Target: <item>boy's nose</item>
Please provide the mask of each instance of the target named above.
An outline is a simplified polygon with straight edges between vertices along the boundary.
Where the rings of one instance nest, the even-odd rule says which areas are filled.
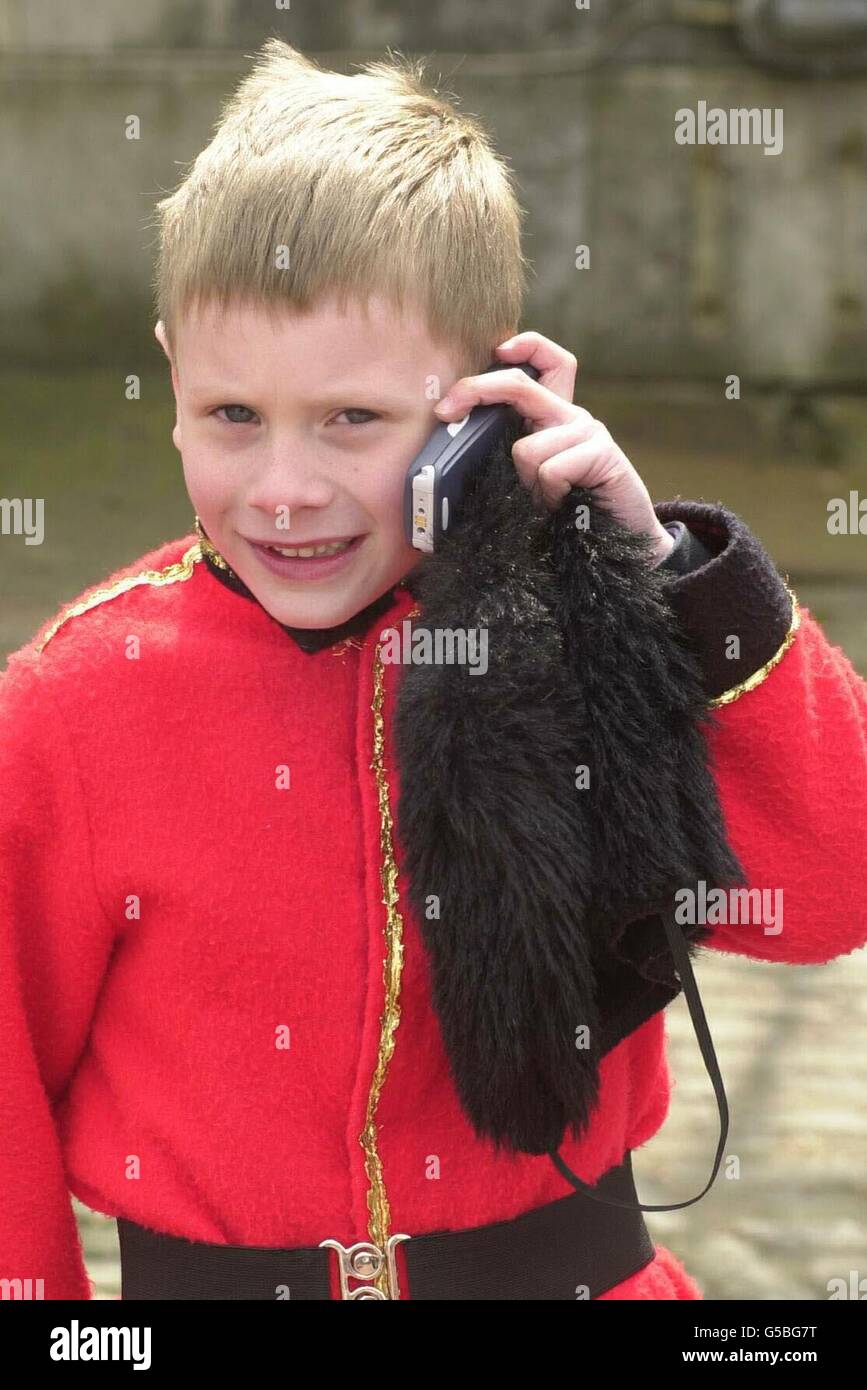
[[[285,451],[272,459],[250,480],[245,501],[250,508],[276,516],[280,507],[295,510],[326,507],[334,498],[335,488],[333,480],[317,460],[294,449],[290,455]]]

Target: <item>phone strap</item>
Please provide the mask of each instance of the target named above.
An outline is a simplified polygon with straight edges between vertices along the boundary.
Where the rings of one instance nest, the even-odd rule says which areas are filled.
[[[652,1205],[617,1201],[598,1196],[592,1187],[582,1182],[568,1166],[557,1151],[551,1150],[547,1153],[558,1170],[576,1189],[591,1198],[608,1205],[645,1211],[671,1211],[688,1207],[702,1198],[713,1184],[719,1171],[728,1132],[729,1114],[726,1093],[691,963],[686,940],[675,919],[673,909],[661,913],[662,920],[677,969],[677,975],[683,986],[691,1018],[707,1072],[712,1082],[717,1103],[720,1121],[720,1135],[711,1176],[702,1191],[691,1199],[669,1205]]]

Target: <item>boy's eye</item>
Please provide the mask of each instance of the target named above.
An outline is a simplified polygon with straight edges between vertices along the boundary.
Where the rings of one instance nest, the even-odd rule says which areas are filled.
[[[226,405],[218,408],[214,413],[226,419],[231,424],[243,424],[250,423],[251,419],[255,418],[255,413],[249,408],[242,405]],[[346,416],[365,417],[367,419],[350,419],[349,424],[354,425],[366,423],[368,419],[377,419],[375,412],[359,408],[348,408],[339,413]]]
[[[219,415],[220,411],[226,412],[230,423],[244,424],[249,422],[249,418],[239,418],[231,412],[241,412],[248,417],[254,417],[255,412],[244,406],[240,405],[227,405],[219,408],[215,413]]]
[[[376,413],[362,408],[347,408],[338,414],[361,416],[366,416],[372,419],[376,418]],[[360,420],[350,420],[349,424],[362,424],[366,421]]]

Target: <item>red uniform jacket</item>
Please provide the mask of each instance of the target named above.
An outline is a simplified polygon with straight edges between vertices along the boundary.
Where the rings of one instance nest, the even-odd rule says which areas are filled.
[[[146,555],[62,613],[12,658],[0,684],[0,1052],[0,1279],[43,1279],[46,1299],[91,1297],[67,1189],[95,1210],[199,1241],[266,1246],[314,1245],[465,1228],[513,1217],[573,1192],[544,1155],[501,1155],[477,1137],[458,1104],[429,996],[426,955],[406,895],[392,824],[399,789],[390,732],[400,666],[381,662],[378,643],[382,626],[399,626],[414,604],[405,585],[370,632],[311,652],[303,651],[259,605],[219,582],[193,533]],[[777,936],[748,925],[719,927],[710,944],[723,951],[794,963],[826,962],[866,942],[867,900],[863,867],[867,797],[867,686],[796,600],[782,641],[763,622],[782,584],[729,514],[695,503],[659,507],[663,519],[681,516],[714,540],[715,562],[673,581],[684,622],[700,625],[707,611],[724,632],[731,602],[751,617],[748,667],[720,706],[710,750],[730,842],[755,885],[785,890],[785,930]],[[662,1012],[656,1012],[604,1056],[599,1107],[587,1135],[561,1149],[571,1168],[589,1183],[657,1133],[670,1104]],[[701,1291],[670,1252],[659,1246],[654,1260],[605,1299],[697,1299]],[[402,1297],[411,1297],[398,1245]]]

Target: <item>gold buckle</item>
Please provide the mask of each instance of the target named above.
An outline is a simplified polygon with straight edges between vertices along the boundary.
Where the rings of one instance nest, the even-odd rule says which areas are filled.
[[[389,1237],[384,1252],[373,1242],[361,1241],[348,1248],[332,1238],[320,1241],[320,1247],[334,1248],[338,1253],[341,1293],[342,1300],[387,1300],[400,1298],[395,1253],[396,1243],[410,1239],[407,1234],[396,1234]],[[384,1271],[388,1292],[383,1292],[381,1288],[371,1282],[380,1279]],[[358,1287],[350,1289],[349,1278],[362,1281]]]

